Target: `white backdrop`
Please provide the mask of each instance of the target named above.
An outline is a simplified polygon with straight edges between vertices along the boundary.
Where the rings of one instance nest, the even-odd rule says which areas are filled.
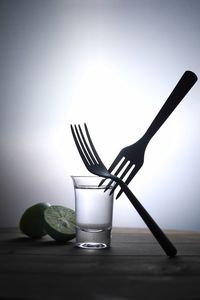
[[[191,0],[158,1],[154,0],[130,1],[125,0],[107,1],[63,0],[7,1],[1,0],[0,5],[0,67],[0,132],[1,136],[0,173],[1,179],[0,226],[16,226],[24,209],[35,203],[45,201],[74,208],[74,196],[70,174],[88,174],[74,146],[69,127],[70,123],[87,123],[96,146],[103,161],[108,166],[122,147],[132,144],[144,133],[182,75],[188,69],[200,74],[199,54],[200,50],[199,34],[200,30],[200,1]],[[200,230],[199,214],[200,210],[200,138],[199,134],[200,122],[199,81],[197,83],[151,141],[146,152],[144,165],[130,185],[131,189],[162,228],[177,229]],[[114,202],[114,226],[146,227],[124,195]]]

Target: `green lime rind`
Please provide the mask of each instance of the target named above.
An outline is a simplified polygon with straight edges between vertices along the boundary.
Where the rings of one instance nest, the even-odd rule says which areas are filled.
[[[73,239],[75,236],[76,229],[75,222],[75,211],[69,208],[67,208],[63,206],[58,205],[54,205],[52,206],[47,208],[44,213],[44,217],[45,229],[48,234],[55,240],[57,241],[64,242]]]
[[[44,224],[44,211],[51,205],[48,203],[41,202],[34,205],[26,209],[22,215],[19,223],[19,227],[22,233],[30,237],[30,238],[37,239],[41,238],[47,234]]]

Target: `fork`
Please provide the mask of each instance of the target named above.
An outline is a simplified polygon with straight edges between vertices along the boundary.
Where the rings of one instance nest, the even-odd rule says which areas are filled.
[[[108,170],[110,173],[116,168],[115,174],[116,176],[122,171],[120,178],[123,179],[127,175],[125,182],[128,185],[133,178],[141,168],[144,162],[144,154],[147,146],[149,142],[154,135],[158,130],[189,91],[198,79],[196,75],[190,71],[186,71],[181,78],[168,98],[156,116],[146,132],[137,142],[133,144],[122,149],[116,157]],[[113,184],[111,189],[110,194],[112,194],[118,185],[120,183],[116,182],[117,183]],[[111,179],[107,185],[106,190],[110,188],[110,187],[113,182]],[[116,197],[116,199],[123,193],[121,188]],[[104,179],[100,182],[99,186],[101,186],[106,179]]]
[[[171,257],[175,256],[177,252],[176,248],[174,246],[157,224],[142,205],[139,201],[124,182],[119,178],[117,176],[113,175],[108,171],[103,163],[100,158],[96,150],[92,141],[86,124],[84,124],[86,136],[86,138],[80,125],[74,125],[74,128],[71,124],[71,129],[73,137],[75,143],[79,153],[87,169],[92,173],[101,177],[112,179],[113,181],[117,182],[124,192],[128,198],[150,230],[167,255]]]

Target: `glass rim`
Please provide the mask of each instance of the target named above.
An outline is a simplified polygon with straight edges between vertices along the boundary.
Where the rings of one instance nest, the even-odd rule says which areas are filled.
[[[86,187],[86,186],[89,187],[101,189],[105,189],[106,188],[106,184],[105,183],[100,186],[99,187],[100,182],[104,179],[104,177],[93,175],[72,175],[70,176],[73,182],[75,188]],[[110,189],[113,187],[111,186],[108,188]]]

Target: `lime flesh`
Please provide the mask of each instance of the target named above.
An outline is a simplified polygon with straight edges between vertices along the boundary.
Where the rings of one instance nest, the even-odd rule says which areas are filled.
[[[56,205],[52,205],[45,210],[44,215],[45,230],[53,239],[59,242],[63,242],[68,241],[74,238],[75,236],[75,211],[69,208],[63,207],[65,206]]]
[[[44,212],[50,205],[49,203],[45,203],[41,202],[32,206],[25,210],[20,220],[19,225],[21,232],[30,237],[36,239],[38,239],[47,234],[44,225]]]

